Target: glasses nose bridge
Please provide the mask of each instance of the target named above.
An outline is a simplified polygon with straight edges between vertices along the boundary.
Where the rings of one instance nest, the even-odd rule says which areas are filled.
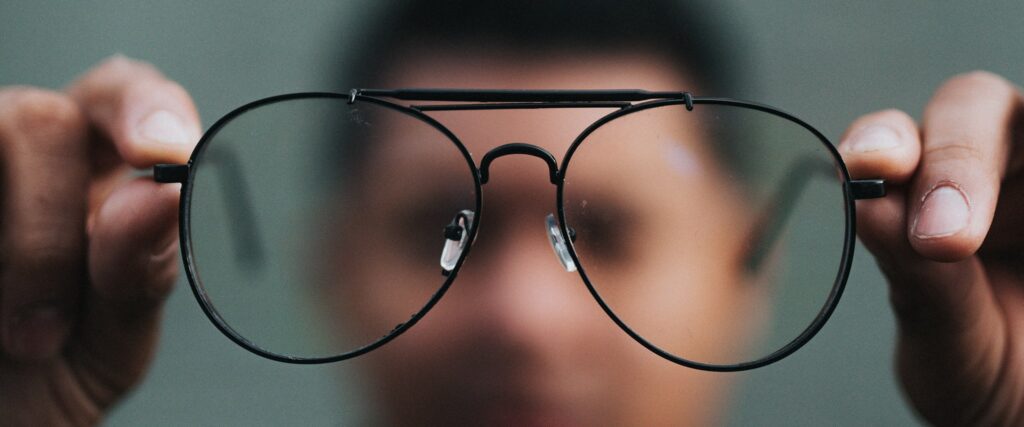
[[[513,142],[496,147],[485,154],[482,159],[479,167],[480,179],[481,184],[486,184],[489,179],[489,167],[492,162],[498,158],[509,155],[518,154],[534,156],[541,159],[547,164],[549,171],[549,179],[552,184],[558,184],[558,170],[557,163],[553,155],[546,150],[538,146],[530,144],[518,142]]]
[[[481,184],[486,184],[489,179],[489,166],[495,159],[508,155],[519,154],[532,156],[542,159],[548,166],[550,183],[559,185],[559,177],[557,164],[553,155],[545,149],[535,145],[518,142],[514,142],[499,146],[487,152],[482,159],[479,170]],[[568,273],[578,270],[569,253],[568,245],[552,213],[546,216],[546,229],[550,244],[556,256]],[[570,228],[569,235],[574,241],[575,231]]]

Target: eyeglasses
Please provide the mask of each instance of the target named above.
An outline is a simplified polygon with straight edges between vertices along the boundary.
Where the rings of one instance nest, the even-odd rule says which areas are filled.
[[[577,272],[592,297],[619,328],[647,349],[672,362],[708,371],[734,371],[755,368],[780,360],[810,340],[835,309],[848,277],[854,249],[855,200],[885,196],[882,180],[852,180],[835,148],[821,133],[799,119],[770,106],[740,100],[637,90],[522,90],[355,89],[348,93],[295,93],[258,100],[226,114],[205,133],[187,164],[155,166],[155,181],[181,183],[180,234],[185,271],[198,302],[213,324],[235,343],[260,356],[289,363],[321,363],[348,359],[378,348],[411,328],[433,308],[455,281],[482,227],[491,248],[472,261],[491,267],[505,262],[495,245],[544,232],[563,271]],[[492,181],[491,165],[507,155],[533,156],[544,162],[555,192],[554,211],[534,216],[508,207],[541,204],[531,195],[512,195],[503,210],[485,211],[483,186]],[[549,147],[566,147],[561,161],[535,142],[555,128],[580,127],[580,133],[571,141],[544,141]],[[543,123],[509,119],[507,110],[536,110]],[[505,132],[528,142],[490,143]],[[493,279],[474,274],[474,287],[483,288]],[[514,268],[550,271],[550,265],[518,265]],[[478,164],[470,151],[489,147]],[[512,171],[515,182],[528,180],[518,171]],[[535,250],[532,242],[515,250]]]

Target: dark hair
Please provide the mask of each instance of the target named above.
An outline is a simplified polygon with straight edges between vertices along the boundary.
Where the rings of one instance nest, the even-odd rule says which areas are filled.
[[[710,7],[712,3],[700,4],[683,0],[545,0],[513,2],[506,0],[397,0],[385,6],[369,24],[367,30],[356,45],[354,55],[346,55],[346,79],[356,87],[380,86],[380,75],[404,48],[421,45],[462,47],[468,45],[490,49],[537,52],[559,49],[586,52],[606,52],[610,50],[647,50],[673,61],[681,72],[696,80],[698,94],[730,96],[739,84],[739,65],[735,59],[738,46],[734,36],[722,31],[724,15]]]
[[[531,54],[558,52],[602,53],[636,51],[650,53],[669,60],[683,77],[693,81],[697,88],[661,88],[668,90],[689,90],[698,95],[734,97],[743,85],[742,46],[735,33],[724,31],[730,27],[721,8],[709,1],[665,0],[547,0],[518,1],[498,0],[393,0],[379,8],[368,20],[361,35],[348,43],[340,63],[346,85],[340,88],[344,93],[353,88],[377,88],[392,84],[385,80],[393,67],[415,48],[481,48],[491,51]],[[351,172],[361,167],[363,145],[359,144],[335,144],[331,149],[336,153],[324,157],[333,160],[325,167],[336,168],[339,161],[346,164],[344,169]],[[745,156],[737,144],[713,144],[715,153],[742,175],[751,152],[747,147]]]

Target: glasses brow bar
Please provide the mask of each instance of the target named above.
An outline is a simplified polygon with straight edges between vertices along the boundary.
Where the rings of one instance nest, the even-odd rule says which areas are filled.
[[[689,92],[651,91],[636,89],[591,90],[516,90],[494,89],[407,89],[353,89],[350,93],[353,100],[357,96],[385,97],[402,100],[417,101],[500,102],[596,102],[605,101],[610,102],[623,101],[627,102],[660,99],[685,99],[693,97]]]

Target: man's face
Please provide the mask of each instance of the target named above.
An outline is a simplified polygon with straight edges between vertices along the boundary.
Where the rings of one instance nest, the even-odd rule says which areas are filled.
[[[483,186],[480,232],[451,289],[434,309],[406,334],[362,359],[370,371],[371,386],[388,423],[431,425],[650,425],[703,424],[711,421],[720,404],[725,377],[681,367],[659,358],[624,334],[602,311],[577,274],[565,271],[546,240],[545,217],[556,210],[556,187],[549,181],[547,165],[533,156],[501,157],[490,166],[490,181]],[[684,347],[692,356],[713,357],[748,332],[728,319],[751,309],[738,260],[751,219],[744,215],[735,188],[723,188],[724,173],[699,135],[649,144],[614,144],[621,139],[654,140],[693,125],[685,118],[665,124],[656,120],[609,127],[594,134],[594,141],[611,147],[599,157],[580,149],[567,176],[565,208],[568,222],[581,230],[576,249],[595,286],[605,299],[633,328],[671,350]],[[693,89],[668,62],[646,54],[530,55],[430,50],[431,55],[411,55],[394,67],[386,79],[392,87],[548,88],[642,88],[652,90]],[[560,159],[576,136],[609,109],[545,109],[430,113],[461,139],[477,163],[488,150],[511,141],[540,146]],[[438,162],[436,150],[424,144],[396,149],[380,147],[367,154],[368,170],[397,170],[410,178],[401,186],[386,180],[366,180],[357,197],[374,212],[428,212],[444,196],[427,187],[446,188],[472,201],[472,186],[465,187],[466,162]],[[372,258],[358,266],[339,264],[357,282],[368,284],[355,297],[346,289],[337,299],[351,302],[343,312],[357,312],[357,320],[386,330],[409,315],[395,288],[421,281],[426,274],[439,285],[442,280],[437,263],[427,271],[393,256]],[[376,236],[409,234],[409,225],[395,219],[368,233],[360,242],[372,242]],[[698,332],[678,311],[698,313],[704,325],[726,325]],[[610,221],[629,224],[629,232],[602,230]],[[655,318],[682,318],[683,324],[664,327]],[[439,240],[429,256],[440,258],[440,227],[432,227]],[[642,173],[614,175],[607,171],[624,169]],[[371,249],[373,242],[359,248],[340,248],[341,252]],[[692,284],[684,295],[677,291],[681,282]],[[409,139],[399,128],[388,137]],[[427,298],[433,289],[424,289],[417,298]]]

